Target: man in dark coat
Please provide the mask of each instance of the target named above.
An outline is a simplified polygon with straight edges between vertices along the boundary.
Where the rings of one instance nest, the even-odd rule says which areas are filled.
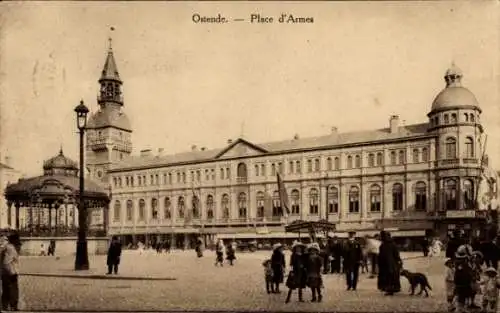
[[[355,240],[355,232],[349,232],[349,239],[346,244],[344,252],[343,264],[346,275],[347,290],[356,290],[359,274],[359,268],[361,263],[363,259],[363,255],[362,250],[360,243]]]
[[[121,243],[116,236],[113,236],[112,239],[110,246],[108,250],[107,259],[108,273],[106,274],[110,275],[113,271],[115,275],[116,274],[118,273],[118,266],[119,266],[122,249],[122,247]]]
[[[400,257],[399,250],[388,232],[382,231],[380,235],[382,243],[379,249],[378,264],[379,273],[378,274],[378,289],[385,292],[386,295],[392,295],[401,290],[400,277],[400,273],[402,266],[402,262]]]
[[[331,254],[332,258],[331,265],[330,271],[331,269],[331,273],[340,273],[341,269],[341,268],[342,247],[340,241],[339,242],[338,237],[334,236],[332,240],[331,247]]]

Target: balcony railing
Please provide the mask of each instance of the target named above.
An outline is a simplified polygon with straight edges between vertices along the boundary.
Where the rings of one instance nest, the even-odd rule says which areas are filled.
[[[247,177],[237,177],[236,179],[236,183],[241,184],[246,183],[248,179]]]
[[[476,159],[472,158],[464,158],[463,161],[464,164],[477,164],[480,162]]]

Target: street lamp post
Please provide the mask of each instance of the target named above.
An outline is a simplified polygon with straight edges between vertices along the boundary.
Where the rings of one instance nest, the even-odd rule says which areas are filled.
[[[79,144],[80,152],[79,181],[79,188],[78,219],[79,223],[78,228],[78,233],[75,264],[75,270],[89,270],[89,264],[87,244],[87,208],[85,208],[84,199],[84,135],[87,119],[88,109],[84,104],[82,99],[79,105],[74,110],[77,116],[77,126],[79,130],[80,138]]]

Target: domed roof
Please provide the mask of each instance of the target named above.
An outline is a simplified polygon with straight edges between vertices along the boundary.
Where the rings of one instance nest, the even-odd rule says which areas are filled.
[[[436,97],[433,102],[431,112],[441,111],[458,107],[478,107],[478,102],[474,94],[466,88],[462,86],[461,81],[463,75],[461,70],[453,64],[446,72],[444,78],[446,82],[446,86]]]
[[[91,115],[87,124],[87,128],[115,127],[125,130],[132,130],[130,121],[127,116],[116,107],[102,107],[100,110]]]
[[[57,156],[53,157],[48,160],[44,161],[43,168],[44,170],[53,169],[68,169],[77,170],[78,168],[77,163],[70,159],[64,156],[63,152],[61,147],[59,154]]]

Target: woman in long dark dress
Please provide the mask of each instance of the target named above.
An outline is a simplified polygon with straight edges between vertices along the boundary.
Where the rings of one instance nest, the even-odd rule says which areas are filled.
[[[118,238],[119,237],[113,236],[112,239],[111,243],[108,250],[107,259],[108,272],[106,273],[109,275],[113,273],[116,274],[118,273],[118,268],[122,251],[122,247],[121,243]]]
[[[285,303],[289,303],[293,290],[298,289],[299,302],[303,302],[303,289],[306,288],[307,278],[307,254],[305,254],[305,249],[306,247],[303,243],[297,242],[292,246],[292,254],[290,260],[290,266],[291,270],[288,276],[286,284],[289,289],[287,297]]]
[[[400,257],[399,250],[388,232],[382,231],[380,235],[382,243],[379,249],[378,264],[379,268],[378,279],[378,289],[385,292],[386,295],[393,295],[401,290],[400,277],[400,271],[402,266],[402,262]]]
[[[275,288],[274,289],[275,293],[280,293],[279,286],[284,280],[284,272],[286,264],[285,263],[285,257],[283,253],[283,249],[281,244],[278,243],[273,246],[273,253],[271,257],[271,266],[273,270],[273,283],[275,284]]]
[[[321,274],[321,269],[323,265],[323,258],[319,256],[320,250],[319,244],[315,243],[309,244],[309,253],[307,267],[307,286],[311,288],[312,294],[312,302],[321,302],[322,298],[321,289],[323,285]]]

